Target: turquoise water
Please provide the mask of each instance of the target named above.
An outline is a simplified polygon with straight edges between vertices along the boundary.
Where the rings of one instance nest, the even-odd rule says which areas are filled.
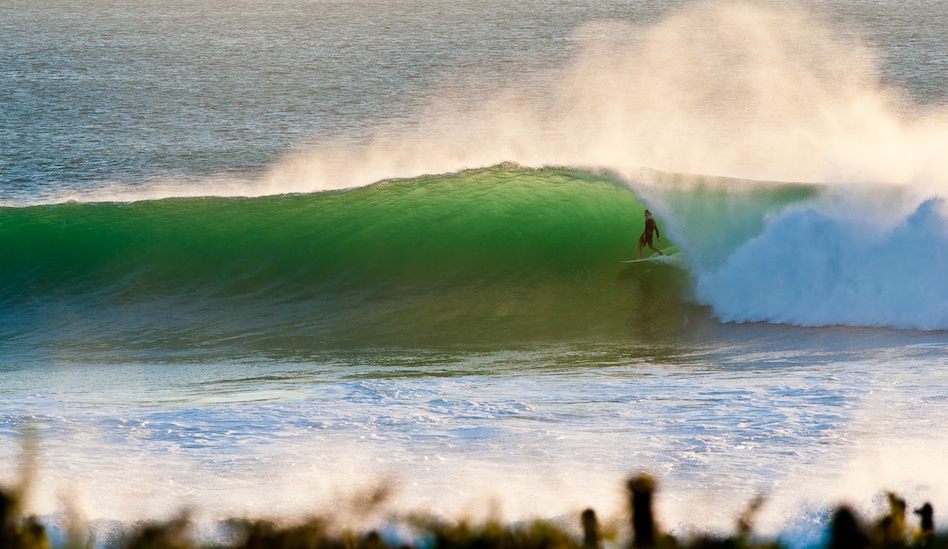
[[[945,141],[946,7],[937,2],[812,2],[800,10],[765,3],[473,2],[451,5],[411,0],[387,3],[308,1],[202,3],[168,0],[139,6],[92,0],[67,3],[14,1],[0,7],[0,476],[15,477],[20,431],[32,424],[41,436],[31,509],[55,526],[65,498],[100,526],[168,515],[187,504],[203,524],[240,514],[294,517],[326,509],[378,482],[393,484],[395,508],[486,516],[496,500],[504,517],[573,517],[590,505],[606,517],[623,514],[622,479],[644,469],[660,479],[660,523],[682,536],[697,529],[729,530],[748,500],[765,494],[759,530],[800,548],[818,543],[830,507],[843,500],[870,514],[883,490],[898,489],[914,505],[948,500],[948,479],[939,473],[948,454],[948,284]],[[645,207],[655,214],[669,260],[632,264]]]

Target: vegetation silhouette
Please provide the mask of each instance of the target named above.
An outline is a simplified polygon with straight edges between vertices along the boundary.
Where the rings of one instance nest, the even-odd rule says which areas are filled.
[[[736,522],[736,533],[725,537],[706,535],[681,540],[660,530],[653,511],[656,482],[651,476],[641,474],[627,480],[630,510],[631,539],[624,541],[613,531],[604,531],[593,509],[586,509],[577,518],[582,534],[578,535],[569,527],[543,520],[506,524],[494,518],[478,524],[464,520],[448,521],[427,515],[401,514],[398,519],[416,532],[415,542],[389,541],[376,530],[358,531],[336,528],[331,517],[318,517],[283,526],[266,520],[234,519],[226,521],[227,540],[210,543],[195,541],[188,515],[182,514],[169,521],[143,523],[104,541],[104,546],[113,549],[594,549],[628,547],[635,549],[783,549],[777,541],[754,539],[753,518],[763,503],[763,498],[755,498]],[[894,493],[888,493],[889,512],[866,527],[851,508],[842,505],[833,513],[825,549],[948,549],[948,534],[935,532],[932,506],[928,502],[914,512],[921,520],[918,529],[908,531],[905,520],[906,503]],[[53,549],[46,528],[38,517],[25,514],[22,504],[29,482],[25,475],[16,486],[0,488],[0,549]],[[70,525],[59,548],[68,549],[88,549],[102,545],[80,526]],[[372,512],[384,505],[390,491],[385,486],[374,491],[358,505],[360,512]],[[27,476],[32,470],[28,457],[22,473]]]

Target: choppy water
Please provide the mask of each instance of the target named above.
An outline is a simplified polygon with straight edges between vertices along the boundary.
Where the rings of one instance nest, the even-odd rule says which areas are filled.
[[[295,516],[338,505],[343,496],[385,480],[393,483],[398,508],[486,514],[494,497],[507,518],[569,516],[588,506],[618,517],[624,476],[645,469],[660,478],[660,521],[680,534],[696,528],[728,529],[748,500],[767,494],[760,530],[798,547],[818,543],[828,507],[843,500],[871,512],[885,489],[899,489],[914,504],[948,501],[948,479],[941,472],[948,453],[948,216],[944,202],[948,7],[938,2],[815,2],[801,10],[764,3],[476,2],[471,3],[322,1],[124,4],[95,0],[84,2],[6,2],[0,13],[0,476],[13,479],[23,426],[38,425],[41,441],[32,509],[55,523],[61,496],[73,500],[89,519],[124,521],[166,515],[187,504],[208,520],[240,514]],[[669,261],[629,265],[646,207],[656,214]]]

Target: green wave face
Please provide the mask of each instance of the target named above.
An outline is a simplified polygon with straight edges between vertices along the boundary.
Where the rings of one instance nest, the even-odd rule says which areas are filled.
[[[12,312],[0,324],[0,343],[36,337],[46,342],[127,347],[164,345],[176,347],[247,345],[305,350],[325,347],[590,337],[636,337],[673,329],[683,322],[688,275],[674,267],[657,263],[630,268],[619,261],[633,257],[645,206],[625,187],[606,177],[562,169],[535,170],[506,165],[454,174],[384,182],[350,191],[254,198],[170,199],[131,203],[64,204],[0,210],[0,239],[7,244],[0,282],[3,307]]]

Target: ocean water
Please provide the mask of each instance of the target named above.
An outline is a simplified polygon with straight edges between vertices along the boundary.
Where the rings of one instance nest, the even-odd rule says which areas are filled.
[[[390,511],[423,511],[446,517],[555,518],[573,526],[586,506],[617,522],[625,515],[623,480],[642,471],[659,480],[658,521],[672,533],[729,532],[749,501],[765,496],[756,531],[798,548],[818,545],[833,505],[847,502],[868,516],[882,509],[885,490],[897,490],[914,507],[931,500],[940,524],[948,517],[948,204],[948,5],[935,1],[722,2],[309,0],[118,3],[110,0],[6,0],[0,14],[0,480],[17,480],[24,432],[37,433],[28,508],[56,528],[68,507],[101,529],[189,509],[201,525],[236,515],[293,518],[326,512],[359,524],[386,523],[388,514],[358,515],[360,495],[382,484],[391,488]],[[666,258],[631,264],[646,207],[656,215]]]

